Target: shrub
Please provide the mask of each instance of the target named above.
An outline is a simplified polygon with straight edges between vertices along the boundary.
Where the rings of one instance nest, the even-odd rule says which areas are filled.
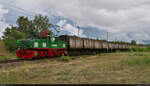
[[[69,62],[71,58],[68,56],[66,56],[62,55],[61,58],[61,60],[65,62]]]
[[[51,60],[46,58],[45,60],[47,63],[51,62],[49,61]]]
[[[7,50],[9,50],[11,52],[15,51],[16,47],[16,40],[24,38],[26,38],[26,34],[21,32],[19,32],[16,30],[12,30],[11,33],[9,33],[7,37],[4,38],[4,42],[6,46]]]
[[[72,58],[71,56],[71,59],[75,59],[77,58],[73,56]]]

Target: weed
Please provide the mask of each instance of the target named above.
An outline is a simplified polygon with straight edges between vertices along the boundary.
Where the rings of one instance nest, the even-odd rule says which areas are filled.
[[[138,56],[144,56],[144,54],[142,53],[136,53],[133,55]]]
[[[28,64],[26,63],[28,62],[24,61],[24,65]]]
[[[50,61],[50,59],[45,59],[45,60],[48,64]]]
[[[87,58],[88,57],[84,55],[83,58]]]
[[[65,62],[69,62],[71,58],[68,56],[66,56],[62,55],[61,58],[61,60]]]
[[[105,53],[103,53],[99,55],[103,56],[106,56],[108,54]]]
[[[68,72],[62,71],[61,71],[56,74],[58,75],[68,75]]]
[[[72,59],[76,59],[76,57],[74,56],[72,57],[70,58]]]

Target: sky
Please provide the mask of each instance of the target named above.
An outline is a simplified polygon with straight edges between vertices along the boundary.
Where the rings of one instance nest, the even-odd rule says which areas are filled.
[[[2,36],[2,32],[4,31],[7,26],[8,28],[8,24],[4,22],[6,21],[5,20],[4,15],[8,13],[8,10],[2,8],[4,7],[0,4],[0,36]]]
[[[1,31],[2,32],[6,26],[9,26],[9,24],[12,19],[15,20],[17,16],[22,15],[31,16],[35,14],[33,13],[41,13],[47,15],[48,15],[49,12],[53,12],[60,16],[62,16],[71,19],[79,24],[83,26],[91,26],[96,27],[102,30],[106,30],[110,33],[112,34],[112,38],[120,37],[120,39],[124,39],[127,40],[131,38],[133,39],[140,40],[150,40],[150,0],[0,0],[0,27],[1,29],[0,36],[2,35]],[[11,5],[15,6],[21,9],[14,9]],[[12,13],[12,9],[15,10],[14,16]],[[68,25],[67,27],[72,28],[70,27],[75,28],[73,27]],[[18,11],[23,8],[22,12]],[[71,29],[66,29],[71,31],[73,30]]]

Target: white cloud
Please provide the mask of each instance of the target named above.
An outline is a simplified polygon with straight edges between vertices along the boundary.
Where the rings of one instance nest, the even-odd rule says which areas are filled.
[[[76,21],[82,25],[94,26],[99,28],[102,29],[108,30],[109,32],[113,34],[114,38],[119,35],[121,39],[131,39],[128,35],[128,33],[133,33],[132,39],[149,39],[150,41],[150,34],[147,34],[146,31],[149,31],[150,26],[149,21],[150,23],[150,0],[14,0],[18,6],[22,8],[33,12],[37,12],[46,13],[49,11],[57,12],[59,15],[64,16],[68,18],[70,18]],[[67,27],[72,28],[70,25],[66,25]],[[67,29],[70,30],[72,29]]]
[[[4,13],[5,14],[9,13],[8,12],[8,10],[4,9],[2,5],[0,3],[0,38],[2,36],[4,31],[7,26],[8,28],[8,24],[5,23]]]
[[[85,36],[87,35],[83,34],[83,30],[80,29],[80,30],[76,27],[75,27],[70,24],[66,23],[66,20],[62,20],[58,22],[57,25],[59,25],[61,30],[62,31],[66,31],[70,33],[67,35],[73,35],[83,37],[87,37]]]

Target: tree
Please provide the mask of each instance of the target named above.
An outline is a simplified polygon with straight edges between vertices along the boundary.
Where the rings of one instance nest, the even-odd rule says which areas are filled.
[[[8,36],[11,32],[11,30],[10,32],[11,28],[7,27],[3,33],[4,35],[2,37],[4,40],[7,36],[8,38]]]
[[[34,20],[33,21],[36,29],[39,29],[37,30],[41,32],[43,30],[48,30],[48,29],[51,25],[49,22],[49,20],[47,16],[43,16],[39,14],[40,15],[36,15]]]
[[[11,33],[10,31],[9,36],[8,34],[6,38],[5,36],[4,42],[6,46],[7,50],[12,51],[14,51],[16,48],[16,40],[26,38],[26,34],[22,32],[17,31],[17,29],[11,29],[13,28],[10,29]]]
[[[26,17],[20,16],[17,20],[18,28],[16,29],[20,32],[23,32],[27,34],[28,34],[29,37],[32,33],[33,35],[34,30],[35,30],[34,26],[33,21],[31,21]]]
[[[28,34],[28,38],[34,37],[38,37],[41,32],[45,30],[48,30],[50,34],[53,34],[51,30],[49,30],[49,28],[51,25],[49,22],[49,20],[47,16],[43,16],[39,14],[38,16],[37,14],[33,20],[30,20],[26,17],[20,16],[17,20],[18,27],[18,31],[23,32],[27,34]]]
[[[133,41],[132,39],[131,44],[136,45],[136,41],[134,39]]]
[[[7,27],[3,33],[4,35],[1,37],[4,39],[8,37],[11,33],[13,31],[17,30],[17,27],[11,26],[13,27]]]
[[[34,31],[36,35],[37,35],[45,30],[48,30],[50,34],[53,34],[51,30],[47,29],[52,25],[49,23],[49,20],[47,16],[43,16],[39,14],[40,15],[36,15],[33,21],[35,29],[35,31]]]

